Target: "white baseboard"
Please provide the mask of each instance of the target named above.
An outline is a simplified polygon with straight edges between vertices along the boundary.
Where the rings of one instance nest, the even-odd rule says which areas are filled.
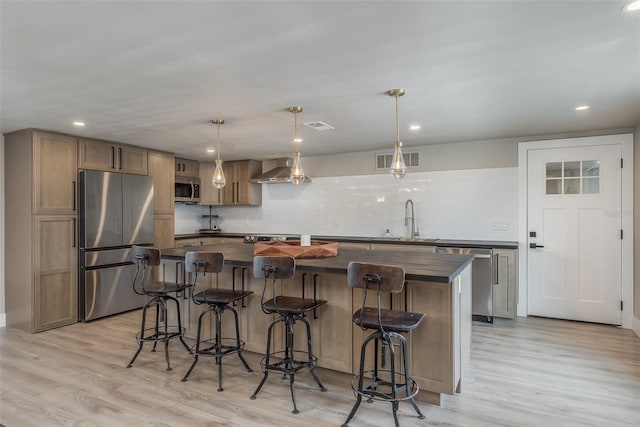
[[[632,320],[632,329],[637,336],[640,337],[640,319],[634,316]]]
[[[6,313],[0,313],[0,327],[6,327]],[[640,327],[640,322],[638,324]],[[636,333],[638,333],[637,331]]]

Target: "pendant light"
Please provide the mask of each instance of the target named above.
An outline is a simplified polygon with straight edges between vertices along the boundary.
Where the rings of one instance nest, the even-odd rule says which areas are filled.
[[[210,122],[217,126],[217,158],[215,162],[215,168],[213,174],[212,181],[212,185],[217,189],[223,188],[226,184],[226,180],[222,166],[223,161],[220,158],[220,125],[224,124],[224,119],[215,119]]]
[[[402,89],[392,89],[387,92],[389,96],[395,97],[396,121],[396,140],[394,144],[394,152],[390,171],[390,175],[394,178],[399,180],[405,176],[406,172],[406,165],[402,151],[402,142],[400,141],[399,124],[399,118],[398,97],[403,96],[406,92]]]
[[[303,108],[299,106],[292,106],[288,108],[288,112],[294,113],[294,135],[295,151],[293,154],[293,164],[291,168],[291,172],[290,177],[292,183],[297,185],[302,183],[305,179],[304,172],[300,160],[299,144],[302,140],[298,138],[297,131],[297,114],[302,112]]]

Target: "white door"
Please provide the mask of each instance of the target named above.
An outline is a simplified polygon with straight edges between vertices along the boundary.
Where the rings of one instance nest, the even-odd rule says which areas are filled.
[[[621,174],[622,145],[601,145],[597,146],[528,150],[528,237],[527,246],[528,312],[532,315],[620,325],[622,321],[621,301],[622,297],[622,248],[621,231],[622,227],[621,208],[622,199]]]

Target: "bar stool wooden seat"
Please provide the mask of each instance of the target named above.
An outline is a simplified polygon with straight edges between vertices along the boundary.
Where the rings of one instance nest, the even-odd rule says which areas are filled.
[[[156,347],[159,342],[164,343],[165,355],[168,372],[171,368],[168,348],[170,340],[177,338],[190,353],[190,349],[183,339],[184,329],[181,323],[180,305],[178,301],[172,294],[185,291],[189,286],[188,284],[159,281],[150,281],[151,270],[160,264],[160,250],[152,247],[132,246],[132,252],[133,260],[136,264],[137,268],[132,285],[135,293],[139,295],[145,295],[151,298],[143,306],[140,332],[136,336],[138,348],[127,367],[131,367],[141,351],[145,342],[153,342],[152,352],[156,352]],[[171,300],[175,304],[177,316],[177,325],[169,325],[167,316],[168,304]],[[156,306],[155,325],[150,328],[146,328],[147,309]]]
[[[297,408],[294,387],[294,376],[299,372],[308,370],[322,391],[326,391],[326,389],[314,371],[318,359],[313,355],[310,325],[307,319],[303,315],[316,309],[328,301],[279,295],[277,283],[283,279],[290,279],[294,277],[295,271],[295,258],[288,256],[255,256],[253,264],[253,273],[255,278],[264,278],[264,286],[261,301],[261,306],[264,313],[269,315],[274,314],[279,316],[271,322],[268,328],[267,346],[265,356],[261,361],[261,365],[264,375],[250,399],[255,399],[267,379],[270,372],[279,372],[289,377],[289,382],[294,414],[300,413]],[[294,349],[294,325],[297,320],[306,325],[307,347],[305,351]],[[273,327],[282,323],[285,328],[285,350],[272,352],[271,347]],[[271,280],[272,298],[265,302],[265,292]]]
[[[198,362],[200,356],[214,357],[218,368],[218,392],[223,391],[222,384],[222,357],[236,353],[249,372],[253,372],[242,354],[245,343],[240,338],[239,332],[238,313],[232,306],[233,302],[241,300],[254,292],[244,290],[211,288],[196,292],[199,272],[206,276],[207,273],[216,274],[222,270],[225,256],[219,252],[188,252],[185,256],[185,272],[194,274],[192,300],[196,305],[209,304],[208,308],[199,315],[198,322],[196,343],[192,350],[194,361],[182,379],[184,383]],[[229,311],[233,314],[235,323],[235,338],[222,337],[222,317],[225,311]],[[215,336],[211,339],[203,339],[202,334],[203,317],[211,313],[215,314]]]
[[[399,402],[405,400],[409,401],[418,414],[419,418],[425,418],[413,398],[420,391],[417,383],[410,377],[407,342],[402,334],[412,330],[419,326],[425,318],[424,314],[385,309],[381,309],[381,293],[398,293],[403,290],[405,274],[403,267],[398,266],[352,262],[347,267],[348,282],[351,287],[363,289],[363,305],[352,317],[353,322],[364,330],[370,329],[375,331],[364,339],[361,348],[359,372],[352,379],[352,388],[357,399],[343,426],[347,426],[356,413],[364,396],[370,401],[376,400],[391,402],[395,426],[399,426],[397,413]],[[366,348],[370,341],[374,341],[374,364],[372,369],[365,371]],[[367,290],[375,291],[377,299],[377,307],[366,307]],[[396,346],[401,349],[400,370],[396,365]],[[389,351],[390,369],[386,369],[387,353]],[[379,353],[381,353],[381,363],[379,363]]]

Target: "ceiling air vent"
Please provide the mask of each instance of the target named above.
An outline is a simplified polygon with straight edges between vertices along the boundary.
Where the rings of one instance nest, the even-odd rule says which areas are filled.
[[[303,123],[303,125],[308,127],[314,130],[319,131],[334,130],[335,128],[326,123],[325,123],[321,121],[315,121],[311,122]]]
[[[376,170],[381,170],[390,168],[392,163],[393,153],[387,154],[376,154]],[[419,166],[419,152],[404,152],[403,155],[407,167],[414,167]]]

